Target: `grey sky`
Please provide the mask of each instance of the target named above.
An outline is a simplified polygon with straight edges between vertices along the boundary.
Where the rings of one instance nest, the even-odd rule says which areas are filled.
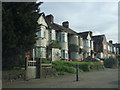
[[[46,15],[51,14],[55,17],[54,18],[55,23],[62,24],[63,21],[69,21],[70,25],[70,28],[78,32],[89,31],[87,30],[93,31],[93,33],[94,35],[105,34],[108,41],[112,39],[114,43],[118,42],[118,3],[116,2],[73,2],[75,3],[71,2],[44,2],[41,6],[41,12],[44,12]]]

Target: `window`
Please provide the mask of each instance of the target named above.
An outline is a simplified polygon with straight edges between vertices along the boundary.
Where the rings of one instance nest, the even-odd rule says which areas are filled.
[[[93,51],[94,46],[93,48],[93,41],[90,41],[90,45]]]
[[[106,49],[106,45],[104,45],[104,49]]]
[[[110,47],[108,45],[108,49],[110,52]]]
[[[65,38],[65,36],[62,32],[61,34],[61,42],[62,42],[66,41],[64,40]]]
[[[46,48],[41,48],[41,56],[42,58],[46,58]]]
[[[45,27],[40,27],[42,28],[38,29],[39,31],[35,34],[39,37],[45,37]]]
[[[41,48],[37,47],[35,52],[37,53],[35,53],[37,58],[38,58],[42,57],[40,55],[40,49]]]
[[[85,39],[84,44],[86,47],[90,47],[90,40],[86,40]]]
[[[61,33],[61,37],[60,40],[61,38],[61,42],[67,42],[67,33],[63,32]]]
[[[67,42],[67,33],[64,33],[64,37],[65,37],[64,41]]]
[[[65,50],[63,50],[63,58],[65,58]]]
[[[55,30],[52,30],[51,37],[52,35],[52,40],[56,40],[56,35],[55,37],[56,33]]]
[[[37,47],[36,50],[36,57],[39,58],[46,58],[46,48],[41,47]]]
[[[62,58],[64,59],[68,59],[68,52],[64,50],[62,50]]]
[[[65,53],[65,58],[68,59],[68,53]]]
[[[114,46],[114,52],[116,52],[116,48]]]
[[[59,42],[61,41],[61,37],[59,33],[57,37]]]
[[[37,37],[41,37],[41,32],[39,31],[36,33]]]

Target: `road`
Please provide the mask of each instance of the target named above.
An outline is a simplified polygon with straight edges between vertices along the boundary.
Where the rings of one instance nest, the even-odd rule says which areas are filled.
[[[35,79],[27,81],[18,81],[10,83],[3,83],[3,88],[118,88],[118,69],[106,69],[108,70],[93,72],[89,72],[79,73],[79,81],[75,81],[75,74],[71,74],[54,77],[46,78],[39,79]]]

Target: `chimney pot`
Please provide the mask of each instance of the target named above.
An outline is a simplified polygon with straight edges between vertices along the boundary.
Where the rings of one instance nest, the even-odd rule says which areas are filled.
[[[52,25],[54,22],[54,16],[51,14],[46,16],[47,21],[51,23]]]
[[[69,23],[70,22],[66,21],[62,23],[63,26],[67,28],[69,28]]]
[[[110,41],[108,42],[112,44],[113,43],[111,39]]]

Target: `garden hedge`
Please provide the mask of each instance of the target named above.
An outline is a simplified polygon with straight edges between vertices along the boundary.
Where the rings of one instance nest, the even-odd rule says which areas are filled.
[[[117,58],[108,58],[110,59],[105,59],[104,62],[104,66],[107,68],[117,68],[119,64],[119,62]]]
[[[56,71],[60,73],[61,72],[75,73],[76,71],[76,64],[80,65],[79,66],[79,71],[84,72],[94,70],[104,69],[104,67],[101,63],[97,62],[80,62],[66,61],[53,61],[52,63],[52,67],[56,69]]]

